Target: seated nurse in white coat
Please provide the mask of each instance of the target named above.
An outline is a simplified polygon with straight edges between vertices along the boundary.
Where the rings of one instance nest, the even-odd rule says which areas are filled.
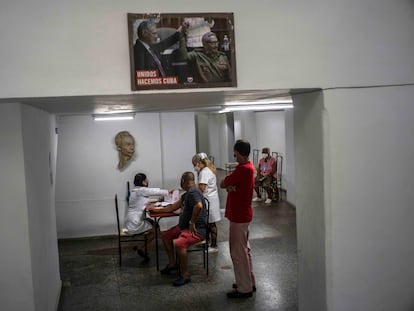
[[[124,232],[127,232],[129,234],[136,234],[144,232],[152,228],[151,220],[146,218],[145,209],[148,203],[151,196],[165,196],[169,194],[168,190],[157,188],[149,188],[148,185],[149,183],[146,175],[142,173],[135,174],[134,183],[135,187],[131,190],[129,200],[129,205],[127,213],[125,220],[125,227]]]

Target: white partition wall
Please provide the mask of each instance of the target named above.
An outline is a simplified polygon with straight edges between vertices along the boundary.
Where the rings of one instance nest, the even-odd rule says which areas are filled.
[[[324,131],[324,149],[328,157],[324,159],[325,173],[324,187],[326,228],[327,272],[328,309],[341,311],[350,310],[410,310],[414,308],[413,292],[414,274],[412,267],[414,260],[414,250],[412,240],[412,231],[414,227],[414,211],[412,207],[414,196],[411,185],[411,180],[414,173],[414,146],[412,138],[414,131],[414,86],[398,86],[379,89],[334,90],[325,92],[323,117]]]
[[[162,153],[163,177],[163,186],[167,189],[178,189],[181,187],[180,180],[182,173],[186,171],[194,171],[192,161],[192,157],[196,152],[195,141],[195,128],[194,113],[187,112],[185,113],[162,113],[160,117]]]
[[[0,149],[0,202],[1,210],[0,225],[0,244],[2,248],[0,271],[2,276],[0,282],[1,287],[0,298],[2,309],[11,311],[30,310],[56,310],[60,291],[60,282],[56,228],[56,222],[53,197],[54,187],[52,180],[55,155],[56,141],[51,131],[54,127],[54,122],[47,113],[24,105],[8,104],[0,104],[0,139],[2,147]]]
[[[324,196],[325,192],[325,164],[326,158],[324,153],[323,102],[323,96],[320,92],[307,95],[294,97],[295,108],[294,115],[294,129],[296,181],[297,230],[298,240],[298,274],[302,276],[298,282],[299,306],[305,310],[337,310],[327,308],[326,259],[326,226],[330,225],[325,220],[326,204]]]
[[[286,168],[285,173],[285,177],[283,181],[283,186],[286,190],[286,200],[295,206],[296,204],[296,187],[295,174],[296,170],[295,161],[296,155],[295,157],[294,136],[294,109],[289,109],[285,111],[285,130],[286,154],[284,163]]]

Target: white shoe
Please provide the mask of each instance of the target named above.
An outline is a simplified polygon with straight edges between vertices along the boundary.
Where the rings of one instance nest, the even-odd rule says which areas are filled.
[[[255,198],[254,197],[252,201],[255,202],[261,202],[262,200],[262,198],[256,197]]]
[[[208,253],[214,253],[218,252],[218,247],[211,247],[211,245],[208,249]]]
[[[272,201],[271,199],[266,199],[265,204],[269,204],[273,202]]]

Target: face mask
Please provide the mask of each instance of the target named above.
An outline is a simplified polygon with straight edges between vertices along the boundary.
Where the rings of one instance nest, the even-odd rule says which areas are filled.
[[[200,172],[200,168],[198,166],[194,166],[194,170],[198,172]]]
[[[263,153],[262,156],[263,158],[267,158],[268,156],[268,154],[267,153]]]

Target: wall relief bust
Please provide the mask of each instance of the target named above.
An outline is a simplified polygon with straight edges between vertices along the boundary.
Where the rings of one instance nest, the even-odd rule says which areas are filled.
[[[118,165],[118,169],[123,169],[132,158],[135,152],[135,140],[133,136],[127,131],[122,131],[118,133],[117,133],[115,137],[115,143],[118,151],[119,161]]]

